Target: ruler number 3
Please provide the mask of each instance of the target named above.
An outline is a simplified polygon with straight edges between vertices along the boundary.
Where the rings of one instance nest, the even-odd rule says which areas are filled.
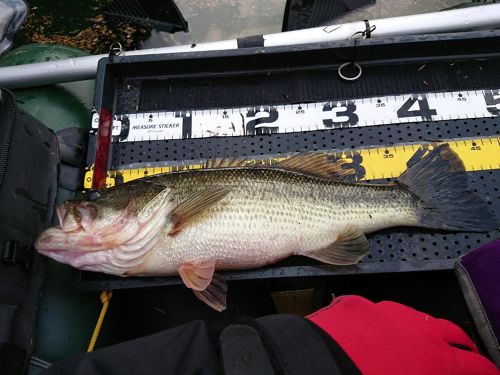
[[[355,125],[358,123],[359,119],[358,115],[355,112],[357,108],[355,103],[351,100],[347,101],[335,101],[324,104],[323,108],[323,112],[332,112],[331,118],[323,119],[323,124],[326,128],[330,128],[341,127],[347,125]]]

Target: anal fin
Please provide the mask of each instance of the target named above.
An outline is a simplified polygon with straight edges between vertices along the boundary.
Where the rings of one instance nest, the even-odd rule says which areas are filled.
[[[201,291],[193,290],[196,297],[217,311],[222,311],[226,309],[227,284],[224,278],[217,274],[213,274],[212,280],[209,286],[205,290]]]
[[[369,251],[369,244],[363,232],[356,225],[349,224],[339,233],[334,241],[326,247],[310,252],[299,253],[301,255],[309,257],[331,265],[348,265],[358,263]]]

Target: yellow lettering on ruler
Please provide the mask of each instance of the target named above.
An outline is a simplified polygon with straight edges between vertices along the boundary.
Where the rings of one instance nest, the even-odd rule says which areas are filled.
[[[396,178],[407,169],[407,163],[414,154],[416,152],[410,147],[397,146],[393,147],[360,150],[360,152],[362,159],[361,165],[365,168],[366,172],[364,179],[368,180],[388,178]]]
[[[491,137],[493,138],[457,140],[449,143],[451,148],[460,155],[461,158],[467,171],[487,170],[496,169],[500,169],[500,138],[496,137]]]

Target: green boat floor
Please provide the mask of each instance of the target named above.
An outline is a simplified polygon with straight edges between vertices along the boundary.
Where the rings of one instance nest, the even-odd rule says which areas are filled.
[[[46,270],[45,285],[39,307],[34,350],[33,355],[49,362],[54,362],[75,354],[81,353],[86,351],[92,333],[101,307],[99,293],[84,293],[76,291],[73,286],[74,270],[70,267],[48,259]]]
[[[70,127],[89,128],[91,121],[91,109],[93,100],[95,80],[82,81],[67,83],[50,86],[13,90],[19,107],[55,131]],[[30,44],[18,48],[8,53],[0,58],[0,67],[63,59],[88,55],[80,50],[63,46]]]

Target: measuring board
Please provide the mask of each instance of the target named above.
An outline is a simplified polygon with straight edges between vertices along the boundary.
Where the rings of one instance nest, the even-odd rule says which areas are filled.
[[[439,143],[447,142],[463,161],[471,189],[487,203],[487,207],[500,219],[500,74],[497,67],[500,62],[500,33],[466,40],[434,35],[436,43],[429,43],[429,37],[413,40],[360,41],[356,42],[356,53],[363,58],[363,76],[355,83],[339,81],[336,68],[350,57],[350,44],[311,46],[250,51],[225,51],[221,57],[218,52],[152,57],[116,58],[100,65],[95,107],[103,116],[93,115],[85,183],[87,189],[93,185],[93,167],[98,155],[99,123],[105,119],[110,148],[107,161],[98,165],[107,187],[155,174],[187,169],[202,168],[209,158],[237,157],[269,165],[302,151],[317,151],[330,153],[333,159],[346,158],[346,166],[354,171],[352,180],[382,183],[395,178]],[[457,257],[499,236],[498,231],[487,233],[459,233],[410,228],[391,228],[367,235],[371,251],[358,265],[350,267],[332,267],[307,258],[293,257],[266,268],[224,273],[229,280],[451,269]],[[79,287],[88,290],[177,284],[178,278],[116,278],[82,272]],[[455,58],[472,48],[475,56]],[[498,49],[498,56],[492,54],[492,48]]]
[[[437,121],[491,117],[500,115],[500,89],[485,90],[468,90],[387,96],[276,106],[185,111],[179,112],[171,111],[117,115],[113,120],[112,142],[126,142],[161,141],[196,138],[242,136],[286,133],[395,124],[423,121]],[[428,143],[343,151],[336,151],[333,156],[339,158],[349,158],[354,167],[363,172],[356,173],[357,180],[369,180],[398,177],[405,170],[408,163],[420,149],[428,147]],[[450,140],[452,146],[462,159],[467,171],[498,169],[500,154],[498,138],[457,140]],[[113,186],[117,180],[121,183],[146,176],[175,170],[201,168],[204,163],[174,163],[170,162],[158,162],[138,168],[108,171],[106,186]],[[283,159],[285,155],[266,155],[255,158],[256,162],[275,163]],[[84,188],[91,189],[93,169],[89,169],[85,175]],[[98,128],[99,117],[95,112],[92,122],[94,130]]]

